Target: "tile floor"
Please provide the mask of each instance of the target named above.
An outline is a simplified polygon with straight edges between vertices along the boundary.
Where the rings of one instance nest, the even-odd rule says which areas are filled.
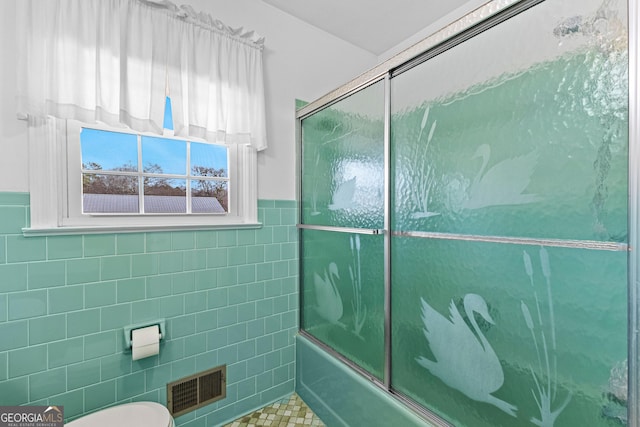
[[[223,427],[254,427],[261,426],[284,427],[306,427],[310,426],[317,427],[322,427],[326,426],[322,422],[308,407],[295,392],[290,398],[284,399],[250,414],[244,416],[233,422]]]

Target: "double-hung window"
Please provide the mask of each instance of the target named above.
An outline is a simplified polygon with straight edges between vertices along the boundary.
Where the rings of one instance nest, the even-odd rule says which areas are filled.
[[[79,133],[74,126],[71,134],[75,137],[79,134],[80,144],[73,144],[71,163],[78,166],[77,155],[80,153],[81,175],[74,166],[70,171],[71,196],[75,206],[80,202],[82,214],[98,215],[122,214],[126,215],[163,214],[226,214],[229,210],[229,179],[228,148],[220,145],[172,138],[162,138],[131,133],[105,130],[83,126]],[[80,178],[82,190],[78,191],[76,182]],[[77,200],[80,192],[83,199]]]
[[[72,120],[50,119],[57,128],[54,144],[45,146],[48,150],[34,149],[30,158],[31,180],[32,228],[24,230],[26,234],[87,232],[96,231],[126,231],[160,229],[249,227],[257,226],[256,150],[245,144],[218,144],[197,138],[184,138],[173,136],[171,129],[165,129],[163,136],[100,125],[88,125]]]
[[[237,144],[222,145],[195,138],[186,139],[172,136],[170,131],[160,136],[101,126],[90,126],[68,119],[59,149],[62,168],[60,178],[62,200],[58,225],[69,228],[163,228],[255,225],[255,161],[256,152],[251,147]]]

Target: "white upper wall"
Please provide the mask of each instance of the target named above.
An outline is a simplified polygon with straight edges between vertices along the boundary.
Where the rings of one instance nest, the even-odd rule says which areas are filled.
[[[261,199],[295,199],[296,164],[295,129],[295,98],[312,101],[376,65],[377,57],[300,21],[259,0],[175,0],[177,4],[189,3],[196,10],[208,13],[232,27],[242,27],[255,31],[265,37],[264,63],[267,117],[268,149],[258,155],[258,194]],[[16,69],[12,60],[19,55],[14,42],[16,29],[15,18],[16,0],[3,0],[3,10],[0,16],[0,55],[3,59],[0,69],[0,164],[0,192],[16,191],[28,192],[28,175],[26,122],[16,120]]]
[[[14,58],[17,58],[18,53],[15,45],[16,13],[16,0],[9,0],[2,3],[2,13],[0,13],[0,56],[3,60],[0,69],[0,191],[28,191],[27,172],[27,154],[26,123],[16,120],[16,105],[15,101],[17,81],[17,76]]]
[[[381,63],[417,43],[450,24],[458,20],[488,2],[488,0],[468,0],[465,4],[442,17],[394,47],[385,52],[378,57],[378,62]]]

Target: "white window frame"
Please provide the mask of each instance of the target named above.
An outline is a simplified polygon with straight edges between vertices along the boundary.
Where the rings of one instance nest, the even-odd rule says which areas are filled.
[[[47,119],[55,122],[55,137],[49,137],[50,141],[29,141],[31,226],[22,230],[25,235],[41,235],[171,230],[233,228],[253,228],[261,226],[257,218],[257,151],[249,145],[229,145],[229,183],[228,188],[229,212],[225,214],[103,214],[82,214],[82,181],[80,149],[80,132],[83,127],[102,130],[198,142],[202,139],[173,137],[171,133],[163,135],[136,132],[123,128],[116,128],[100,125],[87,125],[73,120]]]

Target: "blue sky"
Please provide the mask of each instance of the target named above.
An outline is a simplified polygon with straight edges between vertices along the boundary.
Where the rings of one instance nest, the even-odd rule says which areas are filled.
[[[137,135],[83,128],[81,135],[81,150],[83,163],[95,162],[101,165],[103,170],[111,170],[126,164],[137,165],[138,160]],[[183,141],[154,137],[142,136],[142,147],[143,167],[153,163],[161,166],[164,173],[175,174],[186,174],[186,148],[187,144]],[[227,170],[227,152],[224,147],[216,145],[191,142],[191,168],[195,165]],[[171,105],[167,97],[167,102],[165,110],[165,128],[173,129],[171,117]]]

